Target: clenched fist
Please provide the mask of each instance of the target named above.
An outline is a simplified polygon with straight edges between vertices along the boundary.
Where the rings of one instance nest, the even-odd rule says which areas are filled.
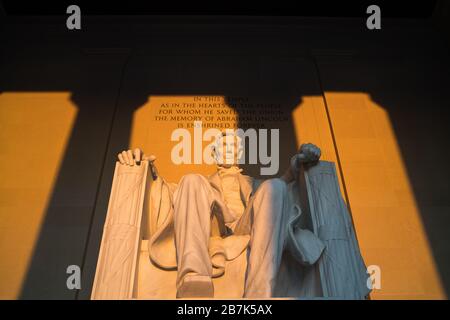
[[[300,167],[301,167],[302,163],[312,163],[316,162],[320,159],[321,153],[320,148],[315,145],[310,143],[305,143],[307,144],[302,144],[298,153],[293,156],[290,161],[290,165],[284,174],[281,179],[288,183],[294,180],[298,175]]]
[[[140,165],[141,161],[146,160],[150,162],[156,161],[156,157],[153,155],[148,156],[144,155],[143,151],[138,148],[137,147],[134,151],[130,150],[125,150],[118,154],[118,159],[121,164],[126,165],[132,166],[136,165]]]
[[[319,160],[321,155],[321,151],[320,148],[315,145],[310,143],[305,143],[307,144],[302,144],[299,151],[298,158],[300,162],[315,162]]]

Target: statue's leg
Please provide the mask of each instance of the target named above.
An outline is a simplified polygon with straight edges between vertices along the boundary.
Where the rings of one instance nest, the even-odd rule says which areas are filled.
[[[211,278],[212,274],[212,267],[208,249],[210,234],[212,193],[210,184],[205,177],[195,174],[190,174],[183,177],[174,193],[174,223],[178,270],[177,281],[177,297],[212,297],[214,292]]]
[[[278,269],[280,265],[283,251],[285,245],[288,217],[287,194],[287,184],[280,179],[272,179],[264,181],[250,201],[249,206],[237,225],[236,224],[235,234],[247,233],[249,232],[251,236],[249,246],[248,260],[244,296],[250,298],[265,298],[272,297],[277,275]]]

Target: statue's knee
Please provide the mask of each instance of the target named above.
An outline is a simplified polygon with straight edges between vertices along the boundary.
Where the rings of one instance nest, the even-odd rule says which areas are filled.
[[[286,183],[282,180],[278,178],[272,178],[274,179],[269,179],[263,182],[260,187],[264,193],[266,193],[272,196],[276,197],[284,195],[287,191],[287,187]]]
[[[204,177],[199,174],[188,174],[184,176],[183,176],[179,184],[185,186],[197,186],[202,183],[204,182]]]

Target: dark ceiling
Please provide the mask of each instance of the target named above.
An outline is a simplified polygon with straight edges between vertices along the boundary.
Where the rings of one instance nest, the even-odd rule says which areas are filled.
[[[172,1],[154,1],[150,0],[142,1],[107,1],[101,0],[81,1],[77,0],[67,1],[63,0],[57,1],[42,0],[38,1],[10,0],[0,0],[7,15],[65,15],[67,7],[72,4],[79,5],[83,14],[90,15],[240,15],[263,16],[286,16],[309,17],[367,17],[366,8],[373,3],[380,6],[383,17],[394,18],[402,18],[425,19],[430,18],[438,1],[429,0],[409,1],[400,0],[380,1],[321,1],[317,0],[305,1],[298,0],[292,3],[285,3],[278,1],[257,4],[249,2],[214,1],[200,2],[196,1],[189,2],[185,1],[179,4]]]

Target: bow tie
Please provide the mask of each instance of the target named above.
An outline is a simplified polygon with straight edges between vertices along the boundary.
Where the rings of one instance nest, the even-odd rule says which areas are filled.
[[[236,175],[242,172],[243,170],[237,167],[238,166],[234,166],[227,168],[223,168],[225,167],[218,166],[218,173],[220,177],[226,176],[229,175]]]

